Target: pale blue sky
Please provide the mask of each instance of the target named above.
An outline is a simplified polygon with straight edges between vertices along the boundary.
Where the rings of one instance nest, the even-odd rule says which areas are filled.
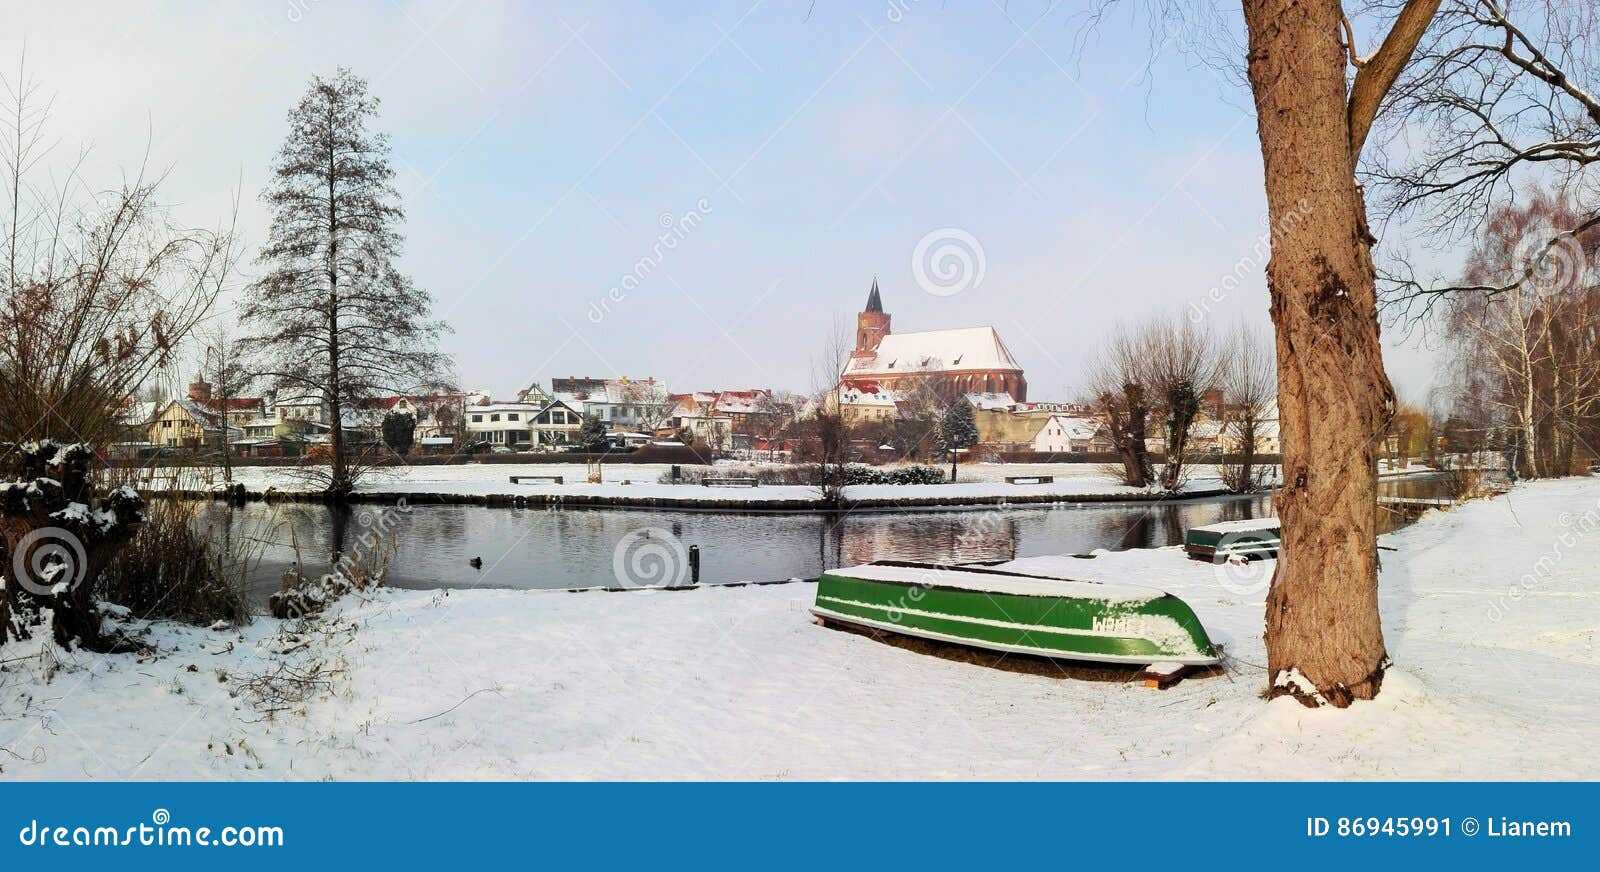
[[[1241,317],[1266,325],[1266,294],[1253,253],[1264,225],[1258,149],[1247,97],[1236,83],[1169,50],[1152,60],[1145,26],[1124,16],[1103,21],[1078,57],[1079,3],[834,0],[800,0],[627,4],[271,0],[248,4],[24,4],[6,10],[8,70],[26,37],[32,70],[57,96],[54,131],[66,152],[92,140],[96,174],[137,162],[149,132],[153,164],[171,168],[166,197],[190,220],[212,220],[242,184],[241,230],[254,247],[267,221],[255,198],[284,131],[284,116],[312,76],[345,64],[373,81],[408,211],[406,269],[434,296],[464,383],[507,395],[528,382],[563,375],[656,375],[676,390],[763,386],[806,389],[833,318],[854,318],[875,272],[899,331],[993,323],[1027,370],[1034,399],[1070,399],[1099,336],[1119,320],[1186,310],[1238,269],[1249,277],[1207,308],[1219,328]],[[951,296],[923,292],[911,268],[918,240],[943,227],[974,237],[985,255],[982,282]],[[1403,392],[1418,397],[1429,383],[1427,354],[1392,351],[1391,368]],[[699,222],[655,258],[662,219],[700,210]],[[643,257],[653,262],[640,284],[606,300]]]

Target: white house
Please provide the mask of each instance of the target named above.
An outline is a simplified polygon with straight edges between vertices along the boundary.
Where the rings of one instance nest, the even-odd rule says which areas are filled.
[[[464,410],[466,432],[469,442],[511,447],[515,449],[530,449],[533,443],[532,421],[541,409],[537,406],[518,402],[492,402],[468,407]]]
[[[327,405],[320,395],[281,393],[274,397],[268,411],[269,416],[281,421],[302,421],[323,424],[329,423],[329,414]]]
[[[666,422],[671,415],[672,401],[665,385],[651,377],[641,380],[619,379],[601,379],[569,377],[552,379],[550,395],[586,416],[604,422],[611,430],[630,430],[650,428]]]
[[[553,401],[542,406],[530,403],[514,402],[495,402],[467,407],[464,411],[467,441],[509,447],[515,450],[531,450],[540,445],[559,445],[570,444],[579,440],[582,427],[582,416],[565,403]]]
[[[583,422],[582,415],[563,402],[555,400],[547,401],[533,419],[534,443],[541,446],[552,445],[566,445],[580,441]]]
[[[838,411],[845,422],[850,425],[895,419],[897,414],[899,398],[895,392],[875,382],[868,381],[844,384],[829,397],[837,403]]]
[[[1094,418],[1051,415],[1034,437],[1032,447],[1035,452],[1048,453],[1086,453],[1095,449],[1096,438],[1100,433],[1103,425]]]
[[[683,414],[675,418],[678,427],[689,431],[696,443],[717,448],[722,448],[730,445],[732,441],[733,420],[729,418],[704,414]]]

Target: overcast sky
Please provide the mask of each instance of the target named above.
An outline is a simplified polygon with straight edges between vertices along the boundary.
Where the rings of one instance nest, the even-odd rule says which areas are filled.
[[[1079,56],[1080,3],[901,0],[804,0],[607,4],[265,0],[261,3],[4,3],[4,69],[11,78],[25,43],[31,72],[55,95],[53,133],[60,156],[91,144],[90,179],[109,187],[150,148],[151,164],[170,170],[164,196],[188,222],[214,223],[241,189],[240,229],[253,250],[268,220],[256,198],[292,107],[313,77],[346,65],[368,79],[381,104],[407,215],[404,269],[432,293],[463,383],[507,397],[530,381],[565,375],[656,377],[679,391],[758,386],[806,389],[834,319],[853,320],[876,273],[896,331],[993,324],[1027,371],[1031,399],[1071,399],[1100,336],[1118,322],[1160,312],[1192,313],[1222,330],[1240,318],[1267,327],[1267,298],[1257,256],[1265,211],[1255,124],[1238,83],[1167,50],[1153,58],[1144,26],[1127,18],[1103,21]],[[1388,342],[1390,369],[1403,395],[1421,399],[1431,381],[1429,354]]]

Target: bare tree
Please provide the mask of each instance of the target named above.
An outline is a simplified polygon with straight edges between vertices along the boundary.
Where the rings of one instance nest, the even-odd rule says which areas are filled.
[[[224,471],[224,482],[232,483],[233,478],[231,426],[229,417],[234,411],[235,401],[241,399],[255,381],[255,377],[249,370],[231,331],[225,327],[218,327],[202,332],[200,339],[203,349],[200,378],[210,386],[211,398],[210,406],[219,418],[219,434],[217,448]]]
[[[1159,480],[1163,490],[1177,492],[1185,484],[1186,455],[1203,396],[1212,389],[1216,376],[1216,361],[1212,343],[1208,335],[1187,319],[1166,317],[1153,319],[1139,331],[1137,345],[1143,349],[1142,361],[1146,374],[1143,382],[1154,391],[1161,415],[1165,459]]]
[[[754,438],[765,442],[768,446],[768,460],[773,458],[773,446],[779,438],[793,426],[795,419],[795,406],[791,397],[766,391],[759,394],[754,403],[754,409],[746,417],[743,425],[746,432]]]
[[[1231,461],[1225,458],[1221,473],[1224,485],[1233,492],[1244,493],[1260,490],[1266,484],[1258,459],[1265,428],[1276,424],[1276,365],[1270,340],[1242,322],[1235,326],[1224,347],[1219,364],[1219,383],[1223,396],[1223,430],[1235,459]]]
[[[634,418],[643,432],[654,435],[655,431],[663,427],[671,420],[674,407],[666,387],[651,380],[629,381],[622,389],[621,395],[624,403],[632,409]]]
[[[1119,327],[1089,367],[1089,386],[1097,413],[1105,420],[1108,436],[1121,461],[1123,482],[1130,487],[1146,487],[1156,480],[1147,445],[1147,424],[1150,412],[1147,376],[1142,349],[1137,335],[1125,327]]]
[[[402,243],[396,227],[404,218],[392,180],[387,136],[368,129],[379,108],[363,80],[342,67],[331,79],[315,77],[302,101],[288,114],[290,131],[273,165],[273,180],[261,196],[274,212],[269,238],[258,257],[268,272],[251,287],[241,317],[250,331],[243,344],[261,357],[261,371],[275,386],[321,397],[328,410],[331,454],[324,484],[329,497],[342,501],[353,489],[360,470],[353,465],[343,426],[344,411],[373,396],[400,393],[419,385],[443,386],[449,361],[435,345],[446,325],[430,318],[431,298],[395,267]]]
[[[123,641],[104,630],[92,599],[93,580],[144,520],[142,499],[130,488],[98,489],[96,463],[119,427],[117,414],[153,374],[171,362],[180,343],[209,310],[234,265],[232,228],[201,230],[179,226],[156,197],[160,181],[140,168],[119,188],[100,193],[92,204],[79,203],[73,193],[94,188],[80,175],[81,155],[52,188],[36,183],[48,151],[41,144],[50,109],[23,68],[15,81],[3,80],[9,129],[0,139],[5,175],[4,271],[0,273],[5,305],[0,310],[0,477],[0,535],[6,579],[0,598],[0,638],[27,634],[44,607],[51,611],[54,637],[60,645],[111,651]]]
[[[1489,278],[1458,282],[1418,277],[1402,251],[1388,260],[1384,297],[1397,317],[1421,317],[1431,313],[1438,300],[1457,291],[1500,293],[1527,283],[1538,283],[1564,248],[1600,225],[1600,213],[1592,208],[1597,193],[1595,168],[1600,162],[1600,5],[1592,2],[1514,4],[1508,0],[1447,0],[1395,90],[1394,103],[1362,177],[1378,192],[1387,217],[1415,221],[1426,238],[1442,245],[1470,238],[1500,209],[1518,204],[1529,181],[1559,189],[1563,199],[1587,200],[1591,208],[1571,211],[1563,220],[1522,241],[1519,269]]]
[[[850,434],[843,412],[844,375],[854,346],[849,329],[836,318],[824,341],[818,356],[813,357],[814,407],[802,430],[808,453],[816,462],[813,482],[824,500],[830,503],[837,502],[842,494]]]

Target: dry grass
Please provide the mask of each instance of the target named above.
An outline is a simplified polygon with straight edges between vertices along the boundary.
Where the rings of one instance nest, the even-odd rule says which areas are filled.
[[[198,503],[159,495],[151,497],[146,507],[146,520],[132,539],[97,578],[94,591],[99,599],[124,606],[141,618],[164,618],[199,624],[227,621],[236,625],[246,623],[250,617],[245,588],[248,567],[255,547],[230,537],[218,538],[210,525],[202,525],[197,521]]]

